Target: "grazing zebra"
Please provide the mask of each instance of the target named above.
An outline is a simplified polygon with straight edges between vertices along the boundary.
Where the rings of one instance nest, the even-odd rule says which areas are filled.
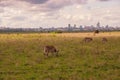
[[[109,40],[107,38],[103,37],[102,40],[102,42],[107,42]]]
[[[58,50],[53,46],[48,45],[44,47],[44,55],[48,56],[49,53],[53,53],[51,54],[58,56]]]
[[[91,42],[93,39],[90,37],[86,37],[82,40],[86,42]]]

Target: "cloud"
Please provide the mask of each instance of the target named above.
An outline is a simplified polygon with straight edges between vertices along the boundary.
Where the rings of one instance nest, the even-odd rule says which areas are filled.
[[[107,1],[105,2],[110,1],[120,1],[118,0],[92,0],[95,1],[99,1],[104,2]],[[89,1],[91,0],[87,0]]]
[[[0,7],[0,13],[3,13],[4,11],[4,9]]]
[[[0,18],[0,23],[1,25],[2,21]]]
[[[55,10],[59,10],[59,9],[69,5],[78,4],[83,4],[87,2],[87,0],[1,0],[0,5],[1,6],[3,7],[8,6],[19,7],[20,6],[22,8],[30,10],[31,8],[31,11],[39,11],[37,10],[42,11],[47,11],[48,9],[48,11],[52,10],[50,11]],[[35,6],[37,7],[34,7]]]
[[[111,1],[109,0],[98,0],[101,1]]]
[[[18,21],[23,21],[27,19],[27,17],[21,16],[14,16],[16,17],[12,17],[11,20]]]
[[[78,5],[83,4],[87,4],[87,2],[92,1],[94,1],[92,0],[1,0],[0,5],[2,7],[7,7],[18,8],[26,11],[35,12],[42,12],[40,11],[45,12],[55,11],[70,5],[76,4],[80,4]],[[100,1],[111,1],[109,0],[98,0]],[[97,0],[93,0],[95,1],[97,1]]]
[[[97,22],[98,21],[103,21],[104,23],[107,22],[111,21],[116,22],[120,21],[120,19],[116,17],[119,16],[119,10],[120,6],[118,4],[117,6],[119,0],[0,0],[0,17],[2,21],[1,24],[5,25],[16,26],[21,26],[21,24],[25,26],[25,27],[30,26],[37,25],[46,25],[47,27],[47,24],[51,26],[51,25],[55,26],[56,25],[60,26],[63,24],[71,23],[84,24],[92,24]],[[108,14],[112,12],[112,14],[111,16],[107,16],[110,15],[110,14]],[[118,11],[118,14],[115,14],[117,13]],[[114,9],[109,9],[112,8]],[[106,10],[107,12],[106,14]],[[115,13],[113,13],[114,11]],[[119,8],[116,8],[117,7]]]
[[[32,4],[42,4],[47,2],[49,0],[21,0],[19,1],[24,1],[28,2]]]

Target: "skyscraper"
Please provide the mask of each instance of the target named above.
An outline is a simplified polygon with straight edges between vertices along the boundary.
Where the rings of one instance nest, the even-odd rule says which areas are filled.
[[[100,22],[98,22],[96,27],[99,28],[100,26]]]

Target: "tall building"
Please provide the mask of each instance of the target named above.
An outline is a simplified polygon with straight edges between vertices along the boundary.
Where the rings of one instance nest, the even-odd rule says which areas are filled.
[[[83,30],[83,26],[81,24],[79,28],[81,31]]]
[[[109,25],[107,25],[106,24],[105,29],[109,31]]]
[[[74,28],[76,28],[76,24],[74,24]]]
[[[68,24],[68,31],[72,31],[72,29],[71,24]]]
[[[98,22],[96,26],[98,29],[100,26],[100,22]]]
[[[68,24],[69,29],[71,26],[71,24]]]

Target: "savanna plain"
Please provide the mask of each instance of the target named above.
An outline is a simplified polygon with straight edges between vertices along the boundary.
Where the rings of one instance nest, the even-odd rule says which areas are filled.
[[[101,31],[101,33],[94,35],[92,34],[94,33],[18,33],[4,34],[0,34],[0,80],[120,80],[120,32],[106,32],[102,33]],[[47,57],[43,55],[43,47],[47,45],[52,45],[56,47],[59,51],[58,56],[51,55],[51,54]],[[89,42],[85,42],[82,40],[86,37],[92,37],[93,41]],[[108,42],[103,42],[102,39],[103,37],[107,38]]]

